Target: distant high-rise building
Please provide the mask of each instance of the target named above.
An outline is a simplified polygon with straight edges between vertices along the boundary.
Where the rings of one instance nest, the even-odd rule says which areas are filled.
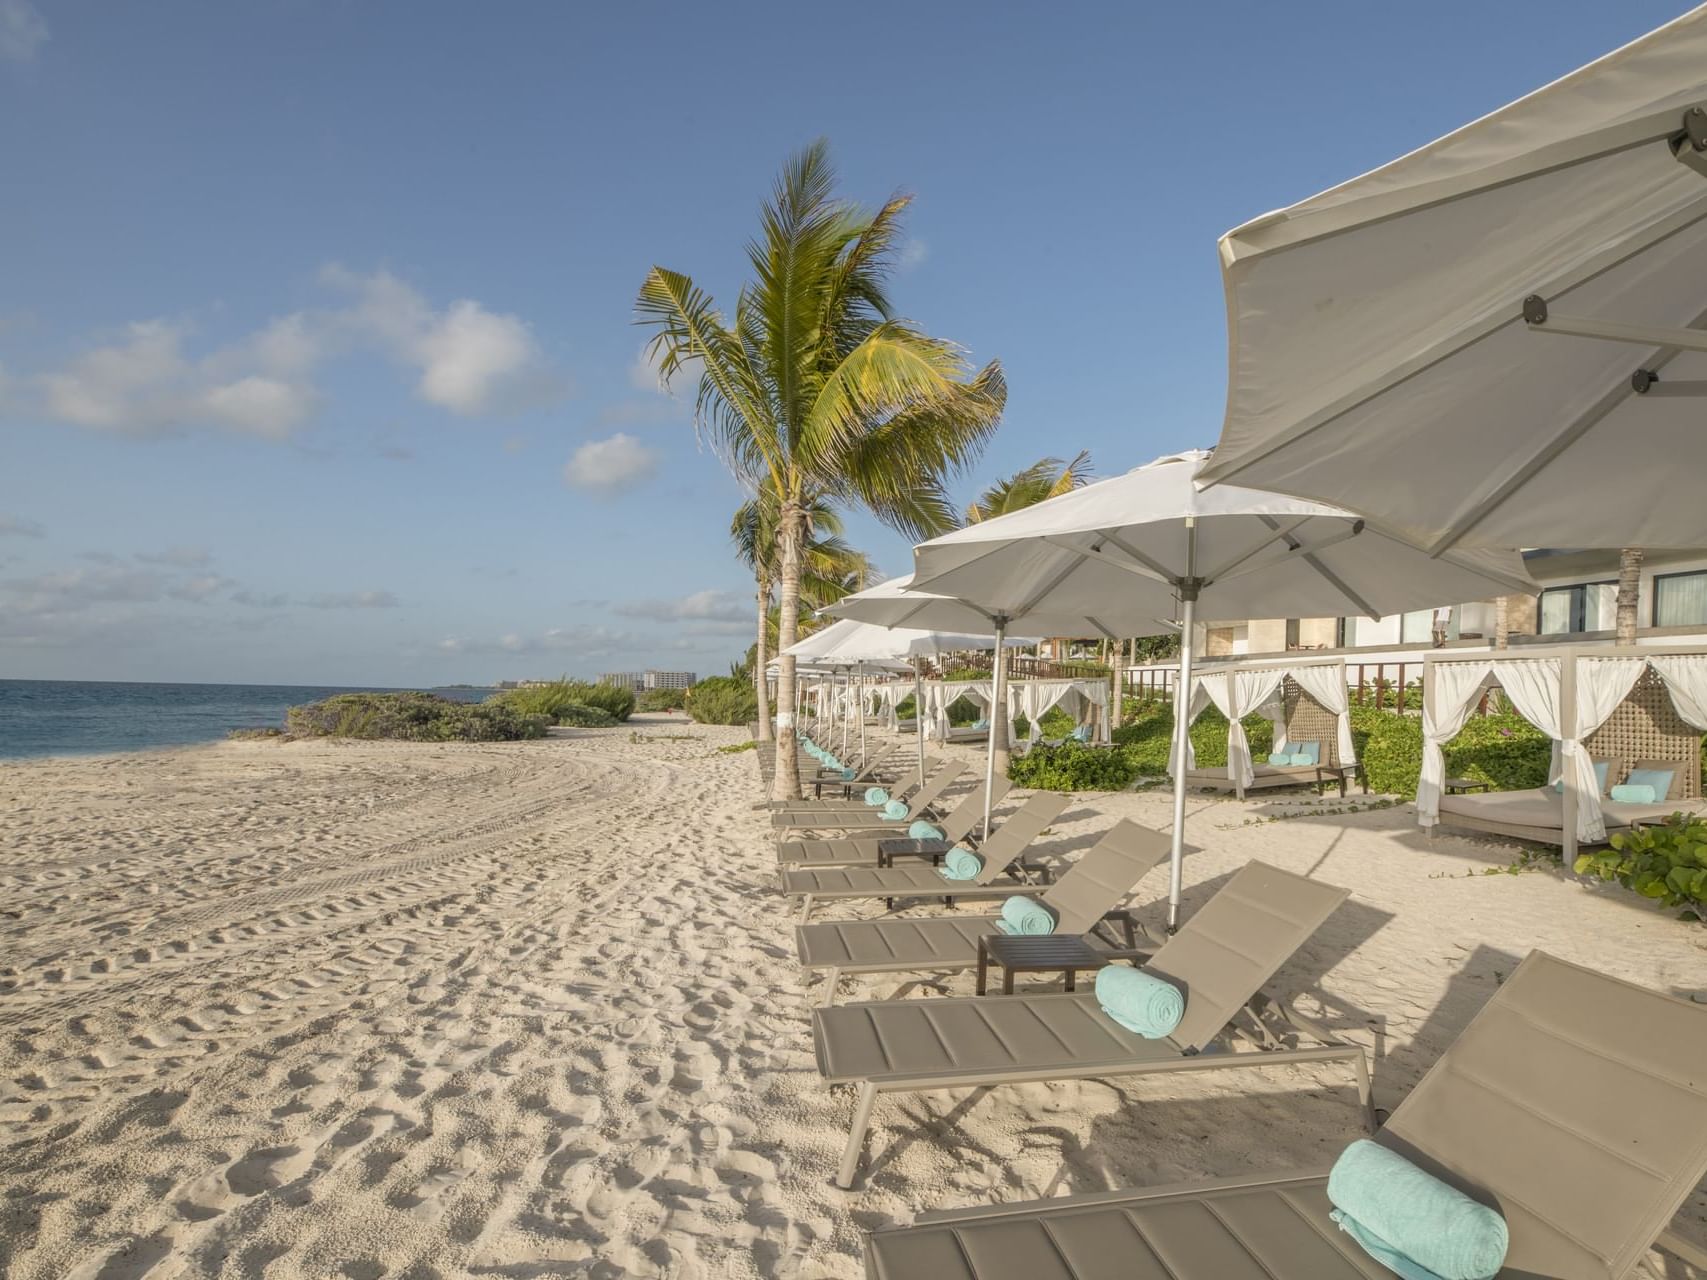
[[[649,669],[643,672],[620,672],[606,673],[600,677],[600,682],[629,688],[637,693],[655,689],[689,689],[697,682],[697,674],[690,672],[668,672]]]

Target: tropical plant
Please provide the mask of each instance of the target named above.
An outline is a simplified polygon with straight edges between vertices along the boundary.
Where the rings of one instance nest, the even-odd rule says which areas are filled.
[[[557,715],[556,723],[561,726],[589,728],[605,728],[617,726],[620,722],[614,715],[602,708],[585,704],[571,703],[562,708]]]
[[[327,737],[421,741],[510,741],[543,737],[548,723],[547,717],[522,713],[509,706],[492,701],[476,704],[455,701],[424,693],[406,692],[398,693],[355,693],[335,695],[319,702],[288,708],[286,719],[287,732],[294,737]]]
[[[550,723],[579,724],[579,720],[564,719],[565,712],[572,708],[597,708],[617,723],[628,719],[635,707],[635,693],[625,686],[601,682],[596,684],[572,680],[564,676],[554,681],[501,691],[487,699],[487,705],[502,705],[519,714],[542,716]]]
[[[1091,475],[1089,450],[1084,450],[1067,462],[1055,457],[1046,457],[990,486],[966,509],[966,523],[974,524],[1019,510],[1067,493],[1085,484]]]
[[[1658,824],[1641,827],[1609,837],[1610,849],[1579,854],[1573,867],[1577,874],[1593,874],[1606,881],[1614,880],[1632,891],[1669,907],[1684,907],[1683,917],[1697,920],[1707,917],[1707,819],[1677,812]]]
[[[731,323],[690,276],[654,266],[636,299],[637,321],[656,330],[647,351],[666,386],[678,373],[697,378],[695,428],[752,493],[768,489],[775,497],[780,650],[794,644],[799,620],[804,549],[812,535],[809,513],[819,504],[861,506],[895,529],[921,539],[953,526],[945,482],[973,460],[998,423],[1007,393],[998,363],[973,371],[962,350],[895,316],[887,291],[909,198],[897,195],[872,212],[837,197],[826,145],[820,140],[789,161],[761,215],[761,233],[747,248],[755,279],[740,290]],[[782,657],[778,680],[775,797],[799,793],[798,759],[792,739],[795,711],[795,660]]]
[[[744,677],[712,677],[699,681],[690,692],[686,707],[691,718],[698,723],[736,725],[750,723],[758,711],[753,685]]]

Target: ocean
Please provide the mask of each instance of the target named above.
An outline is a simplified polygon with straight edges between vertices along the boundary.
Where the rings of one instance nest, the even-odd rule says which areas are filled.
[[[300,686],[0,680],[0,759],[112,752],[187,745],[224,739],[231,729],[266,726],[283,727],[286,708],[338,694],[370,689]],[[428,691],[459,701],[482,701],[492,690],[459,688]]]

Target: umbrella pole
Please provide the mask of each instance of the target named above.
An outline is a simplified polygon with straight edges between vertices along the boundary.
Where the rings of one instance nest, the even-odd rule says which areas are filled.
[[[852,678],[851,671],[844,669],[843,678],[841,733],[841,741],[840,754],[845,758],[848,752],[849,740],[849,726],[848,715],[852,698]]]
[[[925,775],[924,714],[922,698],[922,684],[919,659],[915,658],[913,662],[915,715],[917,735],[917,757],[919,786],[923,788]]]
[[[1189,724],[1190,687],[1192,675],[1192,645],[1198,584],[1193,580],[1180,585],[1182,608],[1181,652],[1178,683],[1174,692],[1175,729],[1174,736],[1174,781],[1172,838],[1170,862],[1167,931],[1172,935],[1178,928],[1182,886],[1183,840]]]
[[[862,767],[866,756],[865,731],[865,724],[867,712],[867,690],[863,668],[858,675],[859,703],[859,715],[858,724],[859,750]]]
[[[1001,614],[993,619],[995,627],[995,658],[993,666],[992,706],[989,718],[989,731],[987,737],[987,757],[982,829],[982,840],[988,842],[991,832],[991,816],[995,760],[996,728],[998,715],[1005,716],[1004,665],[1004,634],[1007,618]]]

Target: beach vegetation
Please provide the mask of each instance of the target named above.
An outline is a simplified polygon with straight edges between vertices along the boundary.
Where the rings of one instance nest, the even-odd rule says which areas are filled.
[[[644,690],[637,696],[636,709],[643,712],[654,712],[684,709],[687,698],[687,690],[678,688],[657,688]]]
[[[604,722],[589,724],[587,712],[595,709],[605,714],[610,724],[625,722],[635,709],[636,697],[632,689],[614,684],[577,681],[562,677],[557,680],[499,692],[488,699],[486,705],[502,705],[520,714],[546,717],[548,723],[589,727],[604,727]]]
[[[812,538],[811,512],[819,505],[862,508],[909,538],[925,539],[955,526],[946,481],[974,461],[998,424],[1007,393],[999,364],[973,369],[962,348],[927,334],[895,313],[888,286],[905,244],[901,220],[911,198],[898,195],[871,211],[837,196],[827,145],[820,140],[789,160],[761,214],[760,232],[747,249],[754,278],[741,288],[730,319],[692,277],[659,266],[650,270],[636,299],[637,320],[655,331],[647,353],[665,386],[678,376],[694,380],[695,428],[750,493],[774,502],[780,664],[777,715],[784,727],[795,723],[795,662],[785,651],[798,639],[804,549]],[[790,733],[779,734],[774,796],[798,793],[798,760]]]
[[[753,686],[744,679],[733,677],[710,677],[697,683],[690,692],[686,707],[691,718],[698,723],[726,725],[738,725],[751,723],[757,715],[757,702]]]
[[[1677,813],[1662,822],[1611,835],[1608,849],[1580,853],[1573,867],[1578,875],[1593,875],[1604,881],[1615,881],[1627,889],[1667,907],[1682,907],[1684,918],[1699,920],[1707,917],[1707,820],[1697,815]]]
[[[549,721],[543,716],[524,713],[500,702],[466,703],[418,692],[393,693],[352,693],[335,695],[318,702],[288,708],[285,728],[292,738],[327,737],[373,740],[442,741],[511,741],[543,738]]]
[[[590,728],[607,728],[617,726],[620,722],[617,718],[602,708],[578,703],[565,705],[558,713],[554,723],[560,726]]]
[[[1053,747],[1040,743],[1010,761],[1008,775],[1016,785],[1054,791],[1120,791],[1130,787],[1140,774],[1128,751],[1093,746],[1069,740]]]

